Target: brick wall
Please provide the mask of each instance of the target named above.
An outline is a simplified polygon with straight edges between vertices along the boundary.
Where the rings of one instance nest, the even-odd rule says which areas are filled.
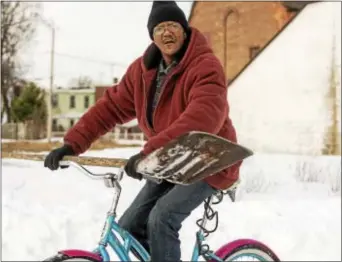
[[[342,31],[337,26],[337,18],[341,16],[338,9],[335,20],[331,5],[335,3],[317,3],[305,9],[296,18],[274,41],[231,85],[228,97],[230,108],[229,114],[236,129],[238,141],[256,152],[316,155],[324,153],[331,153],[336,149],[341,148],[341,134],[340,129],[336,130],[341,124],[340,117],[334,113],[334,103],[341,112],[340,101],[340,84],[332,82],[332,61],[334,50],[341,50],[341,38],[337,36]],[[336,53],[336,59],[341,58],[340,54]],[[336,43],[332,36],[336,34]],[[340,75],[335,79],[340,81]],[[335,65],[341,64],[336,61]]]
[[[109,86],[97,86],[95,89],[95,102],[100,98],[102,97],[105,91],[108,87]]]
[[[96,86],[95,89],[95,102],[101,97],[102,97],[107,88],[111,87],[112,85],[110,86]],[[117,77],[114,77],[113,79],[113,83],[114,85],[118,84],[119,80]]]
[[[262,48],[286,23],[294,14],[288,13],[285,7],[279,2],[232,2],[196,2],[193,7],[192,13],[190,17],[190,24],[204,33],[212,47],[214,52],[218,57],[225,69],[228,80],[234,78],[250,60],[250,53],[253,47],[258,47]],[[253,50],[257,51],[257,48]]]

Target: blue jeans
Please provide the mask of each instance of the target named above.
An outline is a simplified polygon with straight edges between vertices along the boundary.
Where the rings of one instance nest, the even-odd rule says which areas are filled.
[[[179,234],[181,228],[181,224],[191,213],[195,209],[207,198],[211,196],[216,190],[204,181],[200,181],[188,186],[176,185],[166,182],[159,184],[154,183],[150,181],[147,181],[132,203],[119,220],[119,225],[130,233],[150,252],[152,262],[167,261],[180,261],[181,257]]]

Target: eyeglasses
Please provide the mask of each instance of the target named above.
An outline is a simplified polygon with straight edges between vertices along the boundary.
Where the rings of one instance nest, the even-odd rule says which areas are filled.
[[[166,29],[172,32],[176,32],[181,29],[181,25],[177,23],[172,23],[172,22],[170,23],[166,23],[168,24],[158,26],[154,28],[153,33],[155,36],[159,36],[163,34],[164,33]]]

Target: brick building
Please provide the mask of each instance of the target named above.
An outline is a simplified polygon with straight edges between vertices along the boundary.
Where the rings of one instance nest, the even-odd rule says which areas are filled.
[[[111,85],[107,85],[105,86],[95,86],[95,102],[100,98],[102,97],[107,88],[111,87]],[[112,85],[114,85],[118,83],[119,81],[120,80],[116,77],[113,78],[113,83]]]
[[[106,89],[110,87],[111,86],[96,86],[95,89],[95,102],[101,98],[106,90]]]
[[[238,2],[228,1],[222,2],[200,1],[193,3],[189,17],[189,21],[191,25],[199,29],[207,38],[212,48],[224,67],[228,80],[233,79],[272,38],[309,2]]]

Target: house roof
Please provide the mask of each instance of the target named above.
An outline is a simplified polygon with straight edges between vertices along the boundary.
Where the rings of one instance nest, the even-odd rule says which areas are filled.
[[[109,88],[113,86],[108,85],[97,85],[96,84],[95,89],[100,88]]]
[[[299,11],[301,10],[308,4],[316,2],[320,2],[318,1],[282,1],[282,3],[287,9],[287,10],[292,12],[295,11]]]
[[[91,88],[77,89],[61,88],[59,89],[55,89],[54,88],[53,93],[95,93],[95,88]]]

